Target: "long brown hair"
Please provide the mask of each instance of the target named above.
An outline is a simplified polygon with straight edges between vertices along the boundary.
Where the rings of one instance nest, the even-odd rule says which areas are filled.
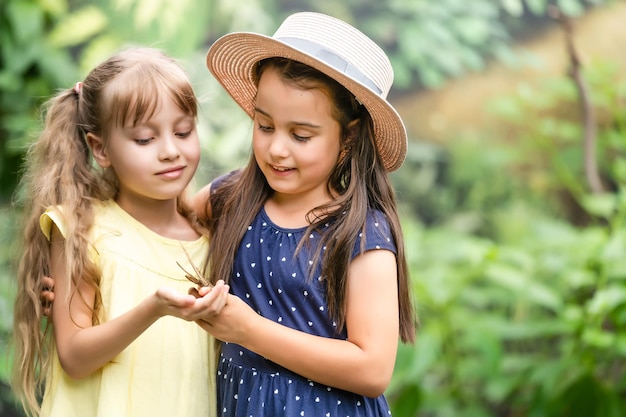
[[[324,74],[304,64],[284,58],[272,58],[261,61],[257,66],[256,77],[257,84],[262,72],[270,67],[278,70],[284,80],[300,89],[319,89],[327,94],[333,104],[332,111],[341,128],[342,153],[326,187],[339,195],[330,203],[314,208],[307,216],[309,221],[308,232],[319,229],[322,223],[328,223],[314,252],[314,264],[321,260],[321,274],[327,281],[327,301],[330,315],[337,323],[337,328],[341,329],[345,324],[345,300],[348,271],[352,252],[359,232],[364,232],[367,209],[378,209],[386,215],[397,249],[397,260],[400,336],[403,342],[414,342],[417,321],[411,300],[408,271],[401,228],[396,206],[395,193],[375,146],[372,122],[369,114],[348,90]],[[210,225],[212,238],[209,253],[208,265],[212,282],[230,278],[236,252],[248,226],[272,192],[252,154],[246,167],[223,183],[218,190],[213,190],[211,200],[212,221]],[[328,221],[338,218],[341,213],[341,221]],[[297,251],[306,243],[300,242]],[[326,248],[322,257],[322,247]]]
[[[91,132],[101,136],[105,142],[111,126],[122,126],[129,122],[136,123],[151,116],[157,108],[160,94],[169,94],[181,109],[195,118],[197,114],[197,101],[187,75],[177,62],[160,51],[152,48],[132,48],[117,53],[91,71],[82,83],[59,92],[41,107],[45,117],[42,133],[27,151],[21,204],[24,214],[23,252],[18,271],[18,289],[14,307],[14,341],[13,389],[28,415],[38,415],[40,409],[38,401],[50,362],[51,341],[48,324],[41,330],[42,308],[40,297],[43,276],[49,274],[50,253],[49,242],[42,232],[39,223],[40,217],[49,206],[62,206],[67,228],[64,241],[68,274],[75,289],[80,279],[96,289],[95,304],[92,309],[93,323],[97,324],[100,305],[99,281],[100,273],[88,255],[90,248],[90,230],[93,223],[93,201],[113,199],[119,190],[115,175],[110,169],[104,170],[97,168],[85,139],[86,133]],[[92,301],[84,300],[80,293],[74,292],[70,297],[78,297],[91,308]],[[180,206],[179,210],[184,213],[190,211]]]

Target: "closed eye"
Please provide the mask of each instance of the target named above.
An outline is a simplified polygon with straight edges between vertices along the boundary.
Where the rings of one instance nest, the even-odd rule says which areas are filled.
[[[258,124],[258,128],[260,131],[267,132],[272,132],[274,130],[273,127],[269,126],[265,126],[265,125]]]
[[[139,145],[146,145],[150,143],[154,138],[147,138],[143,139],[141,138],[137,138],[133,140]]]
[[[312,137],[307,137],[298,135],[294,133],[293,136],[297,141],[302,142],[306,142],[310,140],[311,138]]]
[[[191,133],[193,131],[188,131],[186,132],[179,132],[175,133],[176,136],[180,138],[184,138],[188,137]]]

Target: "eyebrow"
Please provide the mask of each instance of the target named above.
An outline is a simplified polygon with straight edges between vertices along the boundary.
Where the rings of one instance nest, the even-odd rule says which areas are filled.
[[[313,128],[321,128],[321,126],[319,125],[308,122],[301,122],[295,121],[292,123],[298,126],[303,126]],[[259,113],[271,119],[272,119],[271,115],[264,111],[258,107],[255,107],[254,110]]]
[[[154,117],[146,118],[138,120],[136,124],[128,124],[120,127],[124,129],[132,129],[140,127],[144,127],[151,128],[153,124],[152,121]],[[173,121],[174,125],[184,122],[190,121],[194,124],[196,124],[196,119],[193,115],[189,114],[181,114],[180,117],[175,118]]]

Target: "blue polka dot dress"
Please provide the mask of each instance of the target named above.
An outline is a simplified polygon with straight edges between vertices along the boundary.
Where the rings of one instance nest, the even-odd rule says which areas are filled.
[[[346,330],[336,333],[336,324],[328,317],[324,282],[316,272],[313,279],[307,280],[311,251],[301,250],[297,259],[291,258],[306,228],[288,229],[277,226],[268,217],[262,208],[247,231],[239,247],[230,284],[232,292],[246,302],[262,316],[289,327],[312,334],[332,338],[346,339]],[[236,344],[223,343],[218,366],[217,382],[218,390],[218,414],[223,416],[250,417],[269,416],[331,417],[390,416],[391,412],[384,397],[369,398],[310,381]],[[366,250],[385,249],[395,253],[396,249],[385,216],[379,211],[369,210],[366,225]],[[311,239],[314,247],[319,236],[315,232],[306,238]],[[358,254],[361,240],[357,239],[353,256]]]

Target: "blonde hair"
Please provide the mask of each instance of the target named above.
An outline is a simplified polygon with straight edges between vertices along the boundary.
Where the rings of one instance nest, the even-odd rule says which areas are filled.
[[[160,94],[168,94],[182,110],[195,118],[197,114],[197,100],[185,71],[175,60],[154,48],[131,48],[117,53],[92,70],[82,83],[58,93],[41,107],[45,116],[43,129],[38,139],[28,150],[25,163],[25,173],[22,179],[24,201],[23,252],[18,271],[18,292],[15,300],[13,338],[15,353],[13,368],[13,389],[28,415],[38,415],[40,411],[39,400],[50,363],[51,339],[49,329],[50,320],[42,327],[42,304],[40,298],[43,277],[48,274],[50,261],[49,242],[40,229],[39,218],[48,207],[61,205],[68,226],[64,241],[67,269],[75,288],[78,281],[82,280],[97,289],[92,319],[96,325],[100,303],[99,281],[100,273],[89,257],[89,234],[93,221],[93,201],[113,199],[119,190],[114,173],[110,169],[102,170],[94,162],[90,149],[85,140],[86,133],[91,132],[102,137],[105,142],[111,128],[129,123],[135,124],[151,116],[158,106]],[[184,215],[189,213],[179,197],[179,209]],[[80,293],[73,293],[71,297],[81,297]]]

